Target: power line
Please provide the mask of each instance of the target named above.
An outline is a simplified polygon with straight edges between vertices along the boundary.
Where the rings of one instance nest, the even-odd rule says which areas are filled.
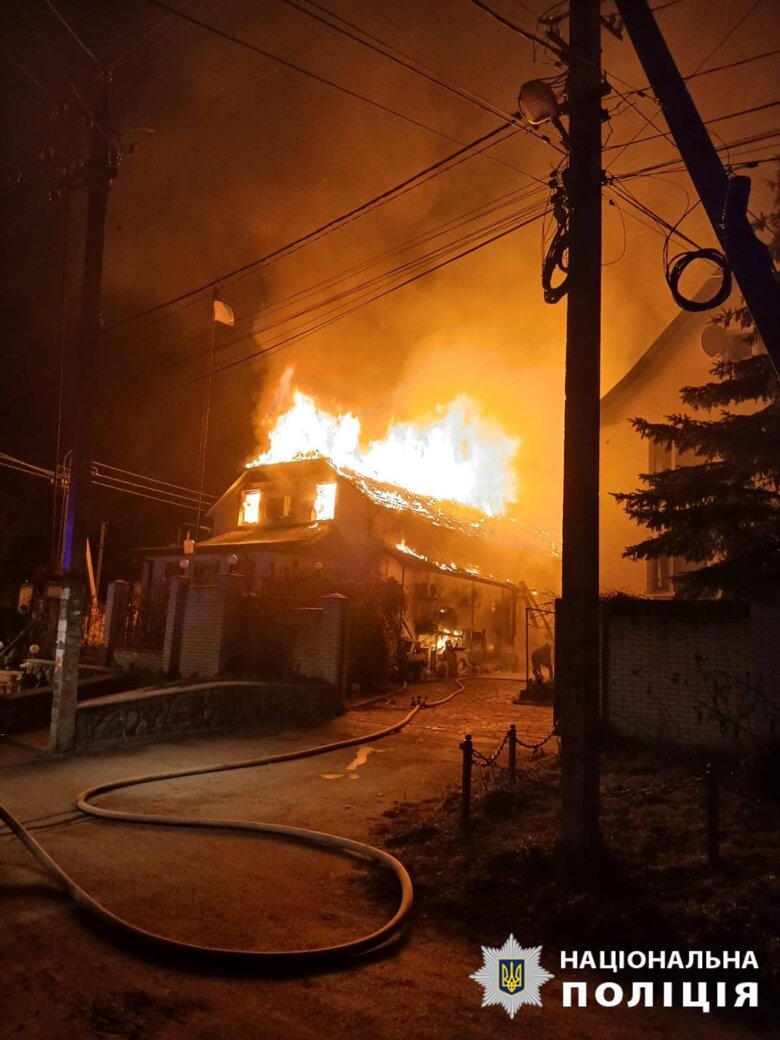
[[[559,60],[563,58],[563,52],[559,47],[527,30],[510,19],[495,10],[482,0],[470,0],[470,2],[502,25],[522,36],[527,40],[540,46],[551,52]]]
[[[776,147],[772,140],[780,135],[780,128],[775,130],[749,136],[735,141],[722,144],[715,149],[719,152],[727,151],[734,154],[740,149],[750,146],[753,153],[769,147]],[[651,175],[662,170],[669,172],[686,172],[686,168],[683,163],[679,170],[672,168],[681,161],[677,156],[639,169],[622,174],[612,175],[611,180],[623,181]]]
[[[416,247],[427,244],[449,232],[457,231],[478,217],[488,216],[517,203],[530,200],[534,195],[538,197],[542,189],[535,187],[515,190],[458,215],[422,233],[404,241],[347,269],[291,294],[274,304],[253,308],[249,312],[236,316],[236,326],[252,320],[261,313],[265,316],[284,309],[287,305],[315,295],[319,292],[344,282],[350,277],[367,271]],[[269,326],[265,326],[257,332],[266,332]],[[280,320],[287,320],[298,315],[294,314]]]
[[[446,257],[434,265],[424,270],[414,273],[400,282],[359,301],[348,309],[329,316],[318,325],[292,334],[278,342],[236,359],[214,369],[214,375],[245,365],[283,349],[300,340],[310,336],[330,325],[347,317],[356,311],[429,275],[451,264],[540,219],[544,212],[540,206],[537,212],[521,221],[505,227],[481,241],[475,243],[452,255]],[[156,396],[187,387],[201,381],[209,376],[201,375],[176,386],[167,388]],[[244,339],[251,338],[249,333]]]
[[[624,185],[612,185],[612,191],[625,201],[666,231],[668,235],[673,235],[697,250],[701,250],[701,246],[691,238],[679,230],[678,223],[673,225],[649,207],[636,198]],[[689,207],[685,215],[694,207]]]
[[[421,77],[448,91],[452,94],[503,120],[514,119],[513,114],[503,111],[473,92],[449,80],[428,66],[404,52],[388,44],[382,39],[313,0],[308,0],[309,6],[304,6],[296,0],[281,0],[281,2],[320,23]],[[521,125],[521,129],[532,134],[529,129]],[[554,148],[553,141],[546,139]]]
[[[59,21],[82,49],[99,68],[101,64],[94,54],[84,42],[69,23],[62,15],[55,6],[52,0],[44,0],[45,3]]]
[[[53,93],[41,82],[10,52],[0,43],[0,50],[12,64],[50,100],[56,104],[58,100]]]
[[[80,104],[82,109],[90,118],[94,125],[95,117],[90,107],[86,102],[73,80],[59,59],[56,53],[43,35],[23,4],[22,0],[15,0],[16,5],[30,26],[46,52],[67,83],[70,89]],[[105,129],[98,126],[99,131],[104,138],[108,140]]]
[[[95,461],[92,468],[92,483],[108,489],[134,495],[165,504],[195,510],[197,503],[197,491],[185,488],[101,463]],[[56,479],[54,470],[31,463],[9,454],[0,452],[0,467],[43,479],[62,485],[67,484],[67,468],[58,467]],[[216,496],[204,494],[203,499],[212,505],[216,500]],[[112,473],[127,474],[123,478]],[[135,480],[127,479],[134,476]]]
[[[780,105],[780,99],[763,104],[754,106],[703,121],[703,126],[708,126],[742,116],[766,110]],[[636,145],[667,136],[665,133],[661,132],[643,137],[635,136],[628,141],[606,146],[603,151],[620,150],[620,154],[631,145]],[[619,155],[609,164],[614,163]]]
[[[698,72],[725,44],[742,25],[756,10],[760,5],[763,0],[756,0],[751,6],[737,21],[727,32],[717,45],[710,51],[694,70],[694,74]]]
[[[772,50],[766,51],[740,59],[735,60],[721,65],[695,71],[683,77],[685,82],[702,77],[736,68],[780,54],[780,47]],[[643,87],[633,89],[633,93],[651,97],[647,92],[651,89],[648,84]],[[656,98],[651,99],[662,108]]]
[[[462,145],[460,140],[423,122],[324,76],[264,49],[244,39],[169,6],[161,0],[146,0],[146,2],[169,12],[218,37],[266,58],[340,92],[354,99],[362,101],[378,110],[382,111],[450,142]],[[520,173],[526,172],[493,156],[487,158]]]
[[[458,239],[390,270],[377,275],[368,280],[292,312],[286,309],[291,305],[314,297],[319,293],[344,283],[356,275],[362,274],[418,246],[431,243],[435,239],[461,228],[478,217],[497,213],[511,205],[521,202],[530,203],[533,196],[539,196],[540,188],[526,188],[502,196],[454,218],[425,233],[391,248],[348,269],[296,292],[273,305],[253,310],[237,319],[236,325],[244,324],[262,313],[265,318],[280,310],[282,315],[263,325],[219,345],[220,351],[253,337],[265,336],[300,318],[304,318],[356,294],[424,263],[432,258],[496,227],[498,223],[484,224]],[[201,351],[183,358],[183,364],[199,363]],[[179,367],[182,361],[175,361],[167,366],[166,372]],[[516,211],[509,219],[514,219],[519,215]]]
[[[259,268],[267,265],[303,246],[317,240],[394,199],[419,184],[425,183],[433,176],[445,171],[460,160],[470,158],[475,148],[483,144],[498,143],[499,136],[509,130],[508,138],[517,128],[506,126],[492,130],[356,207],[260,257],[183,293],[138,312],[114,324],[108,331],[114,330],[180,303],[202,296],[219,286],[242,277]]]

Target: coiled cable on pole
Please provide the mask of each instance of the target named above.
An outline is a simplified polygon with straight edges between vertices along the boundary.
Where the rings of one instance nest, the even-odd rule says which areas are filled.
[[[568,256],[570,229],[569,209],[565,186],[558,184],[556,179],[550,183],[553,190],[551,198],[553,213],[557,226],[543,261],[541,276],[544,301],[550,304],[556,304],[568,293]],[[557,271],[564,276],[558,284],[552,284]]]
[[[681,309],[691,312],[703,312],[714,308],[727,301],[732,289],[732,277],[730,268],[725,256],[716,248],[702,248],[679,253],[670,259],[664,256],[665,275],[672,297]],[[718,267],[721,273],[721,283],[711,297],[704,300],[691,299],[683,295],[678,286],[682,276],[690,264],[700,260],[707,261]]]
[[[689,205],[673,226],[665,224],[667,230],[663,250],[663,262],[665,278],[673,298],[681,309],[691,312],[701,312],[717,307],[726,301],[731,293],[732,285],[731,269],[725,256],[719,249],[713,247],[703,248],[677,230],[686,218],[700,203]],[[696,261],[710,262],[721,271],[721,283],[713,295],[705,300],[690,299],[681,292],[679,285],[681,278],[689,266]],[[669,256],[670,240],[674,234],[687,240],[695,248]]]

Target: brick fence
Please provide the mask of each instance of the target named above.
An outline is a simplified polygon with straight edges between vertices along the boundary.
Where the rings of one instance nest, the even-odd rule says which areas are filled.
[[[169,580],[164,636],[160,650],[147,651],[124,648],[118,645],[121,626],[119,619],[128,602],[128,585],[123,582],[111,583],[108,590],[106,614],[106,655],[122,667],[158,672],[170,678],[209,679],[222,675],[229,661],[234,658],[236,640],[240,638],[242,601],[245,591],[245,580],[239,574],[220,575],[211,585],[192,585],[188,578],[176,577]],[[300,626],[292,651],[291,672],[299,678],[318,680],[337,687],[343,695],[346,689],[349,630],[349,599],[337,593],[321,597],[317,606],[293,611],[298,617]]]
[[[780,733],[780,605],[617,599],[602,602],[602,719],[618,733],[639,739],[713,748],[755,743]]]

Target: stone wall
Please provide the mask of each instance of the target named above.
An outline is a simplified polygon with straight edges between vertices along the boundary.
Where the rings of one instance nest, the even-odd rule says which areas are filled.
[[[142,742],[170,736],[255,727],[273,729],[288,725],[309,724],[332,717],[343,711],[343,696],[336,687],[317,684],[298,685],[246,682],[213,682],[184,687],[171,687],[104,698],[78,706],[76,717],[75,750],[81,751],[102,749],[113,746]]]
[[[618,599],[603,602],[602,691],[602,718],[617,732],[637,739],[703,747],[730,747],[755,743],[780,733],[780,606],[730,604],[723,602],[695,602]]]
[[[18,691],[0,697],[0,735],[19,733],[29,730],[48,727],[50,723],[52,698],[52,688],[48,686]],[[118,693],[137,687],[139,683],[139,675],[120,673],[79,679],[77,695],[79,701],[103,697],[109,694]]]

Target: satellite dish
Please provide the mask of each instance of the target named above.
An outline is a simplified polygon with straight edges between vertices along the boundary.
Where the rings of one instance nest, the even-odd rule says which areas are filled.
[[[703,330],[701,336],[701,345],[704,352],[711,358],[722,357],[732,361],[741,360],[751,356],[754,351],[750,343],[746,342],[746,336],[755,335],[755,328],[741,329],[731,332],[726,329],[720,324],[710,323]]]
[[[522,85],[518,98],[519,108],[524,118],[533,125],[538,125],[547,121],[557,119],[560,114],[560,107],[553,91],[549,85],[543,80],[532,80]]]
[[[704,328],[701,335],[701,346],[705,354],[712,358],[724,356],[728,353],[731,347],[732,338],[722,325],[713,323],[708,323]]]

